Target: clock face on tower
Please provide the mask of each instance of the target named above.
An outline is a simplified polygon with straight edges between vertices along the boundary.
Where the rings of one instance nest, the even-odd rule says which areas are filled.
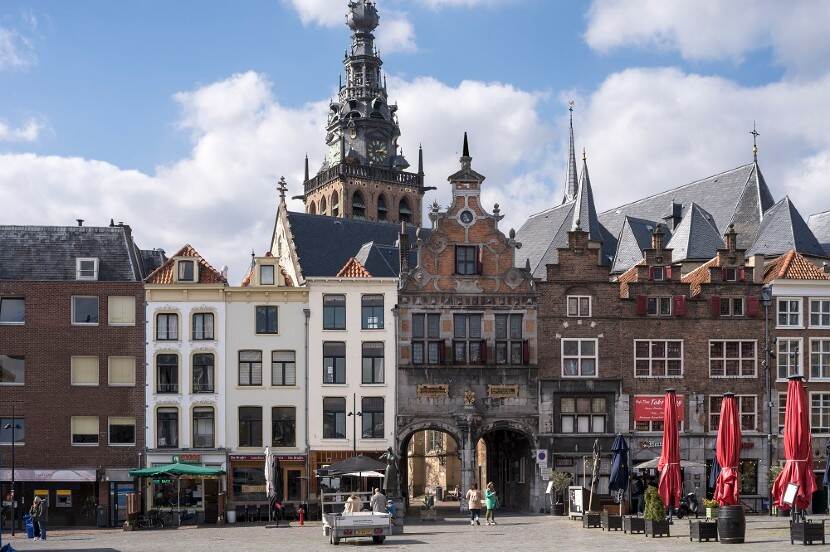
[[[387,158],[388,153],[386,143],[381,140],[373,140],[368,143],[367,152],[370,163],[375,165],[382,164]]]

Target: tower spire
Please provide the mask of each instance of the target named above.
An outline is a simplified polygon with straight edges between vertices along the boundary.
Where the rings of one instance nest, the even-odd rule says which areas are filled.
[[[754,162],[757,163],[758,159],[757,137],[761,135],[757,131],[756,127],[756,123],[757,122],[753,121],[753,129],[750,133],[753,137],[753,154]]]
[[[575,103],[572,99],[569,103],[569,153],[565,197],[563,202],[573,201],[576,199],[578,188],[578,178],[576,160],[573,121],[573,114]]]
[[[423,156],[423,150],[422,145],[419,144],[418,161],[418,175],[422,176],[424,175]]]
[[[308,182],[310,178],[309,167],[309,161],[307,153],[305,156],[304,165],[304,182]]]

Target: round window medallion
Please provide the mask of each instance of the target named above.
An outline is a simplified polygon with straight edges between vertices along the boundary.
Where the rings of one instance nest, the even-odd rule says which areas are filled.
[[[474,217],[473,213],[469,210],[465,210],[460,213],[460,221],[464,224],[469,224],[473,221]]]

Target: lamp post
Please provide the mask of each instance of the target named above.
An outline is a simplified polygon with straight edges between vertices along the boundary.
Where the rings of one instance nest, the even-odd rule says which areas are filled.
[[[357,411],[356,406],[356,393],[353,393],[353,409],[348,414],[348,416],[353,418],[353,452],[357,451],[356,443],[357,439],[356,425],[357,417],[362,417],[363,415],[362,411]]]
[[[15,483],[15,429],[23,429],[20,425],[16,423],[14,408],[14,404],[11,405],[12,414],[11,423],[8,423],[2,426],[2,429],[6,430],[10,429],[12,433],[11,438],[12,450],[11,457],[11,506],[12,510],[11,521],[12,522],[11,535],[15,536],[16,508]]]
[[[772,467],[773,451],[773,396],[772,373],[770,344],[769,331],[769,308],[772,302],[772,289],[768,286],[761,288],[761,302],[764,308],[764,362],[766,381],[766,387],[768,418],[767,475],[768,479]],[[769,503],[769,508],[771,514],[772,508],[771,485],[767,485],[770,490]]]

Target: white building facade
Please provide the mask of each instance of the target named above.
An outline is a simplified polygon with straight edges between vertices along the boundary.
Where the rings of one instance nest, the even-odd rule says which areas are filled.
[[[225,424],[225,292],[227,285],[225,275],[212,267],[188,244],[150,275],[145,282],[147,331],[146,352],[146,457],[143,463],[148,467],[180,462],[227,469]],[[183,480],[179,494],[174,482],[155,484],[149,480],[145,482],[146,508],[174,508],[178,504],[195,512],[199,520],[215,522],[219,507],[219,493],[225,490],[223,480]]]
[[[295,508],[307,501],[308,485],[308,442],[306,415],[306,365],[308,292],[305,288],[291,286],[276,258],[269,255],[253,259],[251,270],[240,287],[229,287],[226,291],[227,334],[225,363],[226,369],[226,414],[224,421],[228,449],[228,508],[239,510],[265,507],[264,450],[268,445],[279,461],[282,477],[281,496],[288,508]]]

